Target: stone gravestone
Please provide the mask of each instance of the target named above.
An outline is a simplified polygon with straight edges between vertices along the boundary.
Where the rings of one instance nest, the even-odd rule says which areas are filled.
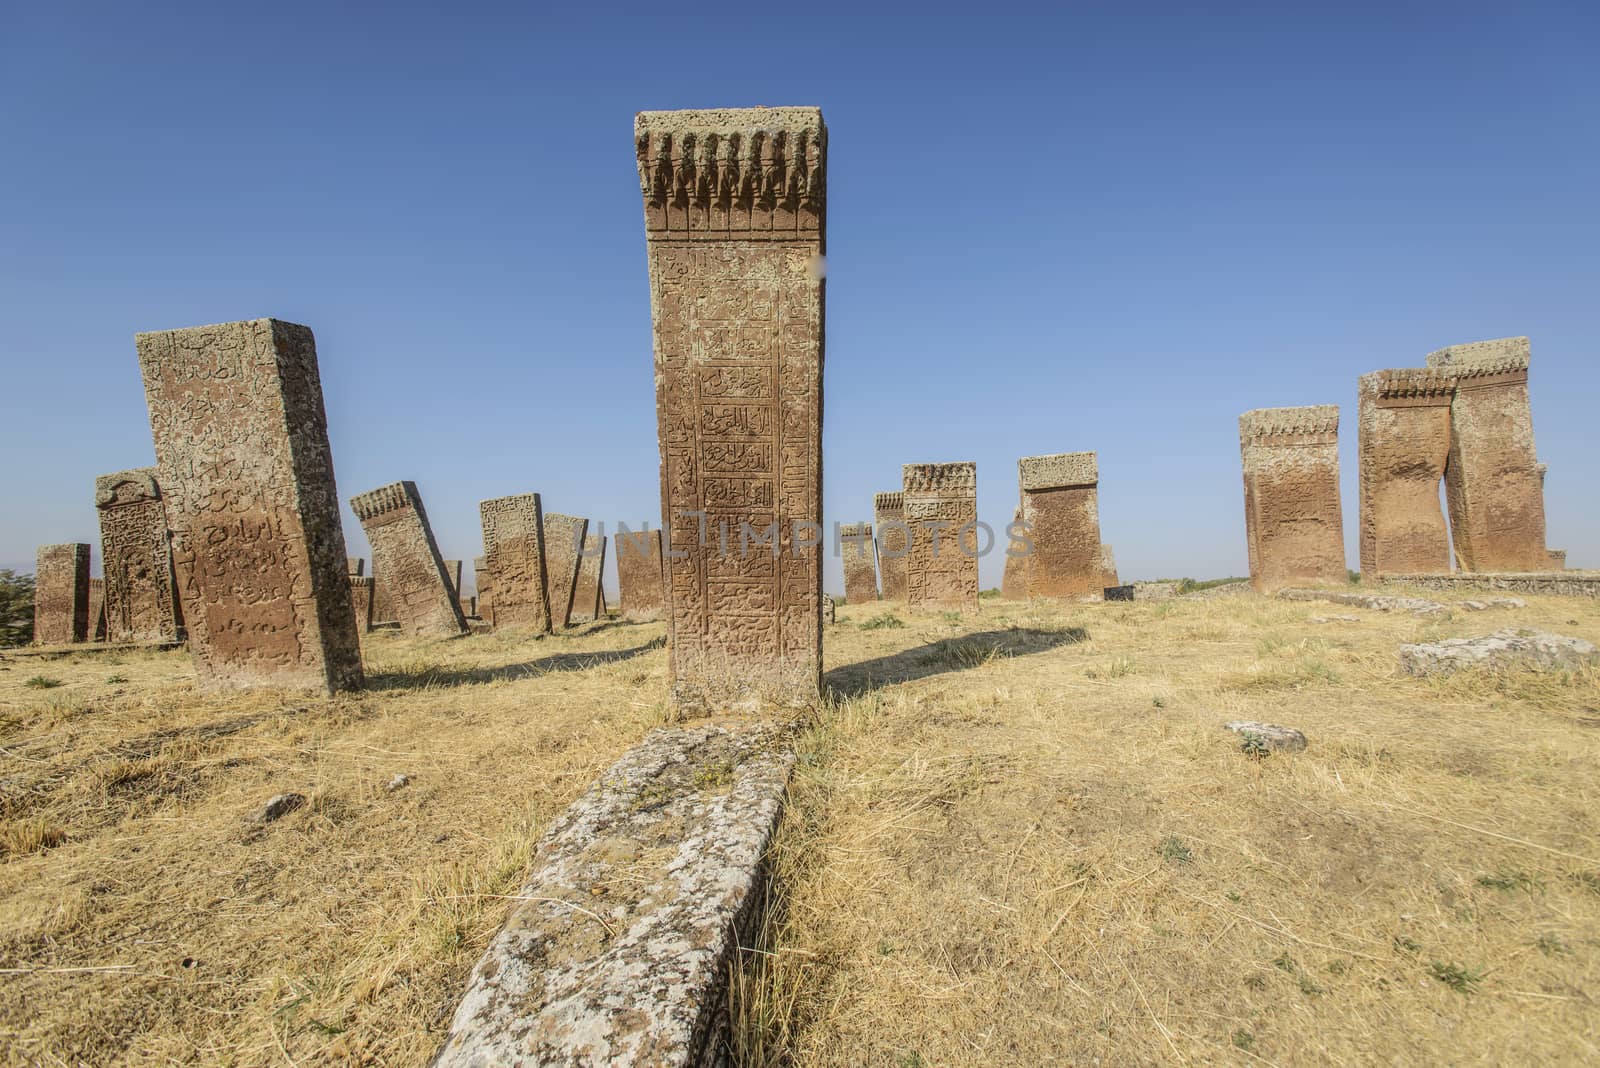
[[[465,623],[440,555],[415,482],[401,481],[353,497],[350,503],[371,543],[375,574],[385,586],[403,635],[457,636],[465,632]]]
[[[1253,410],[1239,418],[1251,582],[1257,590],[1270,590],[1304,581],[1347,582],[1339,482],[1338,435],[1339,411],[1335,405]]]
[[[872,525],[868,523],[853,524],[840,527],[842,559],[845,582],[845,600],[847,605],[878,601],[878,584]]]
[[[546,575],[549,590],[550,624],[553,629],[562,629],[570,624],[570,615],[582,557],[582,549],[587,533],[587,519],[556,513],[543,513],[543,520]]]
[[[581,558],[569,621],[573,623],[588,622],[603,618],[604,612],[601,585],[605,558],[607,538],[600,534],[587,534],[584,540],[584,554]]]
[[[487,565],[487,557],[478,555],[474,560],[475,589],[475,605],[479,618],[492,626],[492,577]]]
[[[905,520],[911,529],[911,544],[907,562],[908,607],[913,609],[976,612],[979,607],[978,555],[976,520],[976,466],[975,462],[931,464],[908,464],[903,467],[903,499]]]
[[[903,493],[898,491],[874,494],[874,517],[878,542],[878,567],[884,600],[904,601],[906,597],[906,559],[909,548],[909,532],[904,523]]]
[[[1450,571],[1450,534],[1440,502],[1440,489],[1450,451],[1450,413],[1456,379],[1448,373],[1423,369],[1392,369],[1362,375],[1358,381],[1358,449],[1360,484],[1360,564],[1363,575],[1371,579],[1383,573],[1428,573]]]
[[[157,458],[157,477],[171,534],[178,598],[201,684],[206,687],[266,685],[335,691],[358,687],[362,681],[359,640],[349,592],[345,550],[313,334],[307,327],[270,319],[137,335],[137,341]]]
[[[85,542],[39,546],[36,558],[34,602],[34,645],[49,646],[85,642],[88,637],[90,545]]]
[[[447,560],[443,561],[445,578],[452,596],[459,600],[461,596],[461,583],[463,572],[463,562],[459,560]]]
[[[1121,585],[1118,575],[1113,546],[1101,543],[1099,557],[1099,568],[1101,575],[1101,581],[1103,588],[1119,587]]]
[[[106,621],[104,597],[105,589],[105,578],[89,578],[89,591],[86,642],[102,642],[106,640]]]
[[[769,703],[804,706],[821,692],[821,456],[826,130],[818,108],[747,109],[640,113],[634,128],[647,234],[666,544],[672,699],[679,707],[750,708]],[[744,534],[770,535],[775,554]]]
[[[623,615],[630,618],[653,618],[661,612],[665,603],[663,583],[664,570],[660,530],[633,531],[619,530],[616,536],[617,564],[620,606]]]
[[[386,582],[384,576],[379,573],[377,557],[375,553],[373,560],[372,577],[374,581],[372,596],[373,600],[373,624],[397,622],[397,611],[390,593],[390,587]]]
[[[482,501],[480,507],[486,565],[491,584],[489,615],[483,617],[494,626],[529,626],[540,632],[549,631],[551,624],[550,600],[547,583],[547,565],[541,502],[538,494],[524,494]],[[483,610],[484,590],[480,585],[480,614]]]
[[[1035,547],[1023,572],[1029,597],[1072,598],[1101,593],[1104,588],[1097,493],[1098,479],[1097,455],[1092,451],[1021,458],[1019,464],[1022,520]]]
[[[1030,551],[1023,544],[1013,546],[1008,538],[1001,585],[1001,595],[1003,599],[1020,601],[1028,599],[1025,573]],[[1020,503],[1014,512],[1011,529],[1020,531],[1022,522],[1022,511]]]
[[[1426,366],[1455,376],[1456,388],[1451,405],[1451,442],[1446,474],[1447,495],[1457,560],[1464,571],[1540,571],[1551,567],[1546,542],[1543,478],[1536,454],[1528,384],[1530,346],[1526,336],[1454,346],[1429,354]]]
[[[357,557],[351,557],[347,559],[347,566],[348,574],[352,576],[359,577],[364,575],[365,562],[363,558]]]
[[[374,578],[351,573],[349,580],[358,633],[365,635],[371,630],[373,621],[373,596]]]
[[[113,642],[145,642],[176,641],[179,635],[181,619],[173,573],[171,544],[155,468],[142,468],[101,476],[96,481],[96,504],[100,521],[107,640]]]

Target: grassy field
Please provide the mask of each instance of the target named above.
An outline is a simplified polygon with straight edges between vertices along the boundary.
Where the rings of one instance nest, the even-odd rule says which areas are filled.
[[[1530,597],[1528,608],[1423,619],[1244,596],[1119,605],[1021,605],[985,598],[979,617],[912,616],[894,605],[843,607],[825,637],[831,700],[801,734],[801,759],[775,854],[772,916],[735,980],[741,1055],[750,1064],[888,1066],[1179,1063],[1572,1063],[1600,1059],[1600,682],[1594,674],[1413,680],[1397,673],[1397,643],[1529,624],[1600,641],[1600,603]],[[0,659],[0,1054],[7,1063],[421,1064],[436,1046],[471,963],[503,918],[543,826],[634,741],[665,718],[663,625],[611,622],[537,640],[503,633],[435,643],[369,638],[371,690],[332,700],[198,694],[185,652]],[[1254,759],[1219,725],[1236,717],[1294,725],[1311,737],[1307,753]],[[293,789],[309,802],[266,827],[249,821],[270,796]]]

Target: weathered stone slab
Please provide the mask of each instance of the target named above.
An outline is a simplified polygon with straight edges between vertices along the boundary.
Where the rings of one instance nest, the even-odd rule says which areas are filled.
[[[976,513],[976,463],[970,462],[932,464],[908,464],[903,466],[903,498],[905,519],[912,532],[907,564],[908,608],[923,610],[979,611],[979,594]]]
[[[359,495],[351,499],[351,507],[362,524],[372,548],[375,575],[384,584],[402,634],[410,635],[457,636],[466,632],[465,622],[439,552],[416,483],[403,480]]]
[[[603,534],[586,534],[584,541],[584,552],[579,564],[577,579],[569,621],[573,623],[589,622],[603,618],[605,613],[602,586],[602,579],[608,539]]]
[[[845,586],[846,604],[854,604],[878,601],[878,585],[872,524],[868,523],[845,525],[840,526],[841,549]]]
[[[636,532],[619,531],[616,536],[620,610],[625,617],[638,619],[655,618],[665,608],[664,573],[661,532],[656,529]]]
[[[1447,604],[1415,597],[1314,589],[1283,588],[1276,592],[1280,600],[1308,602],[1324,602],[1342,604],[1384,612],[1405,611],[1421,615],[1437,614],[1453,609],[1472,611],[1527,607],[1525,602],[1515,598],[1505,598],[1468,600]]]
[[[1077,597],[1100,593],[1105,585],[1102,575],[1100,531],[1097,498],[1098,473],[1097,456],[1093,451],[1028,457],[1019,460],[1019,482],[1022,497],[1021,514],[1034,546],[1023,572],[1029,597]]]
[[[373,604],[374,578],[351,574],[349,578],[353,608],[359,633],[363,635],[371,631],[373,623]]]
[[[106,621],[104,597],[105,593],[105,578],[89,578],[89,590],[86,641],[92,643],[104,642],[106,638]]]
[[[1161,581],[1133,582],[1135,599],[1141,601],[1155,601],[1172,599],[1179,596],[1179,584],[1175,582]]]
[[[668,541],[666,593],[670,632],[669,660],[673,703],[687,708],[813,704],[820,692],[821,644],[821,492],[825,126],[816,108],[641,112],[635,126],[651,285],[663,511]],[[775,553],[746,543],[745,531],[770,537]]]
[[[349,557],[347,560],[347,570],[349,575],[359,577],[364,575],[365,562],[363,558],[357,557]]]
[[[1245,744],[1257,747],[1263,753],[1269,751],[1302,752],[1308,744],[1304,734],[1297,729],[1256,721],[1233,721],[1225,724],[1223,729],[1239,734]]]
[[[547,582],[545,537],[541,499],[538,494],[522,494],[480,502],[480,512],[487,565],[492,588],[490,614],[484,617],[497,628],[507,626],[527,626],[543,633],[551,627],[551,599]],[[480,585],[480,603],[484,595]]]
[[[1023,601],[1027,599],[1026,570],[1029,557],[1027,548],[1022,546],[1014,548],[1008,540],[1001,582],[1001,595],[1003,599],[1014,601]],[[1014,512],[1011,530],[1019,530],[1022,522],[1022,511],[1020,503]]]
[[[478,616],[483,621],[492,625],[492,575],[488,569],[486,556],[479,556],[474,558],[475,580],[475,602]]]
[[[1099,554],[1099,565],[1103,587],[1108,588],[1120,586],[1113,547],[1108,544],[1101,544]]]
[[[824,624],[831,624],[837,622],[836,611],[836,600],[832,595],[822,594],[821,611]]]
[[[904,520],[903,492],[897,491],[874,494],[874,516],[878,546],[878,567],[884,600],[904,601],[906,597],[906,561],[909,550],[910,531]]]
[[[476,598],[472,596],[463,595],[458,598],[458,604],[464,617],[468,619],[477,618],[477,613]]]
[[[463,564],[462,560],[451,560],[445,559],[443,563],[444,575],[451,595],[459,600],[461,595],[462,586]]]
[[[1537,460],[1528,387],[1530,348],[1528,337],[1517,337],[1453,346],[1428,354],[1427,366],[1453,375],[1457,381],[1451,409],[1451,438],[1446,484],[1456,559],[1464,570],[1481,572],[1549,570],[1543,494],[1544,475]]]
[[[1582,639],[1529,630],[1503,629],[1485,637],[1452,639],[1429,643],[1402,645],[1400,651],[1401,668],[1409,675],[1440,675],[1473,668],[1492,670],[1522,669],[1542,671],[1572,669],[1595,663],[1600,652],[1593,644]]]
[[[1547,572],[1496,573],[1455,573],[1447,575],[1382,575],[1384,581],[1438,590],[1477,589],[1524,593],[1572,596],[1600,597],[1600,570],[1567,570]]]
[[[1360,476],[1360,546],[1362,574],[1371,575],[1385,571],[1447,572],[1450,568],[1450,540],[1439,492],[1450,450],[1450,406],[1455,393],[1455,376],[1426,368],[1377,371],[1359,378],[1358,445]]]
[[[1344,581],[1346,576],[1339,479],[1338,438],[1339,411],[1335,405],[1255,410],[1240,416],[1240,439],[1244,475],[1246,522],[1251,578],[1256,590],[1270,590],[1299,581]]]
[[[373,561],[372,576],[374,580],[373,595],[373,624],[396,624],[397,612],[389,586],[378,572],[376,556]]]
[[[176,641],[182,621],[175,588],[170,537],[155,468],[141,468],[97,477],[95,497],[101,532],[102,562],[105,584],[106,639],[113,642]]]
[[[558,513],[543,513],[545,555],[552,629],[561,629],[569,626],[571,609],[581,565],[582,548],[587,534],[587,519]]]
[[[727,982],[740,948],[760,918],[764,856],[777,821],[793,758],[782,731],[768,724],[718,725],[655,731],[608,770],[544,835],[517,905],[476,966],[434,1064],[438,1068],[483,1068],[490,1065],[596,1065],[707,1066],[729,1064]]]
[[[136,338],[157,458],[157,476],[171,538],[179,603],[202,687],[278,686],[334,691],[358,687],[362,680],[359,641],[349,593],[345,549],[313,335],[307,327],[269,319],[141,334]]]

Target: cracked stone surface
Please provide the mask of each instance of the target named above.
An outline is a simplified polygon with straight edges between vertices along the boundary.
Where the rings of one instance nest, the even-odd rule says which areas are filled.
[[[754,922],[762,878],[761,862],[775,826],[794,758],[782,725],[737,721],[655,731],[618,761],[550,827],[538,846],[534,871],[518,895],[520,901],[473,971],[435,1066],[548,1065],[691,1065],[716,1062],[727,1024],[725,986],[741,935]]]
[[[1307,602],[1326,602],[1370,609],[1383,612],[1407,611],[1420,615],[1432,615],[1455,609],[1466,611],[1480,611],[1503,608],[1525,608],[1526,602],[1518,598],[1494,598],[1469,600],[1447,604],[1409,596],[1374,594],[1329,590],[1290,588],[1278,591],[1277,598],[1285,600]]]
[[[1433,643],[1405,644],[1400,647],[1401,667],[1407,674],[1415,676],[1443,675],[1466,669],[1479,668],[1498,670],[1515,668],[1548,671],[1574,668],[1596,662],[1598,650],[1593,644],[1581,639],[1531,630],[1503,629],[1485,637],[1449,639]]]
[[[1256,738],[1268,749],[1276,751],[1296,752],[1304,750],[1307,745],[1306,736],[1298,729],[1256,721],[1232,721],[1224,724],[1224,729],[1240,735],[1242,739]]]

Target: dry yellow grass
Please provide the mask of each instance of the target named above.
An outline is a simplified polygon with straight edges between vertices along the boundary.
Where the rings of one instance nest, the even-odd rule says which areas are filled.
[[[1600,685],[1595,673],[1408,679],[1397,672],[1398,643],[1530,624],[1600,642],[1600,604],[1531,597],[1529,607],[1432,619],[1244,597],[1121,606],[1021,606],[988,599],[978,620],[906,619],[906,628],[859,629],[883,609],[848,608],[827,634],[831,678],[847,690],[807,735],[774,860],[773,915],[737,980],[735,1002],[745,1063],[807,1065],[1596,1063],[1600,1054]],[[1299,726],[1311,739],[1307,753],[1252,760],[1220,725],[1237,718]],[[1310,625],[1309,617],[1358,614],[1361,622]]]
[[[432,642],[377,635],[368,640],[369,692],[328,700],[278,694],[218,695],[197,693],[187,653],[180,651],[0,660],[0,1059],[13,1064],[154,1064],[419,1063],[434,1050],[470,965],[500,923],[543,826],[661,717],[665,675],[661,624],[609,623],[539,640],[508,633]],[[309,803],[264,828],[246,822],[272,795],[301,792]],[[384,787],[397,774],[411,781],[391,793]]]

